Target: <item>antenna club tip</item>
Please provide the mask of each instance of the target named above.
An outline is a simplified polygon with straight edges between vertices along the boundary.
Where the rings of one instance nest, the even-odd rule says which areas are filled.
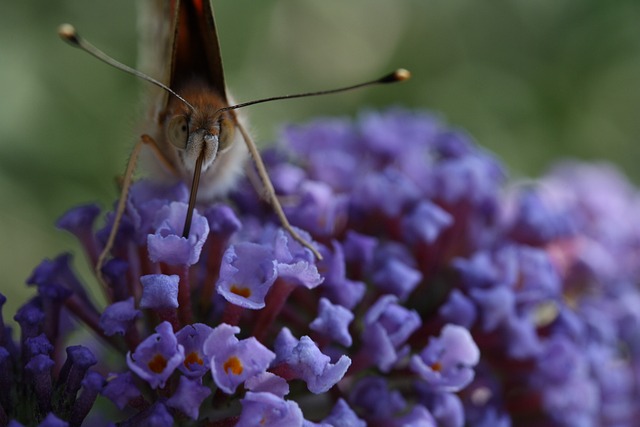
[[[77,32],[74,26],[65,22],[58,27],[58,35],[64,40],[69,43],[74,45],[78,45],[79,41]]]
[[[407,80],[411,78],[411,73],[410,71],[403,68],[402,68],[395,70],[394,74],[398,82],[399,81],[403,81]]]
[[[379,83],[391,83],[404,81],[410,78],[412,74],[408,70],[400,68],[378,80]]]

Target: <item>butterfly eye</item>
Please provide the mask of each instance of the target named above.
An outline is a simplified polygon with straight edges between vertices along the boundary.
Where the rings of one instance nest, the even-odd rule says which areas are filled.
[[[235,125],[231,120],[223,117],[220,121],[219,146],[218,151],[219,153],[227,151],[232,145],[235,133]]]
[[[177,115],[171,119],[168,125],[167,133],[169,141],[172,145],[179,149],[185,149],[187,144],[188,136],[189,136],[187,118],[181,115]]]

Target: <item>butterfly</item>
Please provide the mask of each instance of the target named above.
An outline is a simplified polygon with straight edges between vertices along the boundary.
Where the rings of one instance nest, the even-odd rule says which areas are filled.
[[[153,83],[148,96],[149,102],[142,128],[142,136],[132,152],[124,177],[122,190],[110,236],[97,263],[96,270],[99,277],[118,229],[118,223],[125,209],[128,189],[131,183],[137,159],[144,146],[148,147],[156,159],[160,174],[173,176],[192,184],[183,235],[188,238],[194,208],[197,200],[208,200],[223,195],[231,189],[242,171],[248,152],[252,157],[262,188],[258,190],[272,206],[283,227],[293,238],[312,251],[318,259],[322,258],[318,250],[292,227],[283,211],[256,146],[236,113],[236,109],[263,102],[335,93],[369,85],[407,80],[410,75],[408,71],[401,69],[374,80],[342,88],[298,94],[272,97],[231,105],[227,94],[220,50],[213,11],[209,0],[146,0],[142,3],[141,18],[142,23],[140,71],[115,61],[81,38],[68,23],[60,27],[59,33],[63,39],[115,67]]]
[[[205,201],[227,193],[239,176],[246,158],[247,151],[240,137],[246,132],[234,110],[221,110],[229,106],[220,51],[213,13],[209,1],[197,0],[148,0],[141,3],[142,34],[140,68],[147,74],[154,75],[176,93],[180,98],[157,86],[150,87],[149,103],[142,129],[146,142],[154,151],[164,172],[189,183],[201,170],[200,187],[192,189]],[[252,146],[252,141],[244,141]],[[236,132],[241,125],[242,131]]]

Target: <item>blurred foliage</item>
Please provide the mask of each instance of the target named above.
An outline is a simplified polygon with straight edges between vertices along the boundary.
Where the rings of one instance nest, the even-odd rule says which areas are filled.
[[[515,176],[537,176],[554,161],[566,157],[614,161],[637,182],[640,127],[640,1],[563,0],[538,2],[527,0],[213,0],[228,84],[237,101],[279,94],[336,87],[372,78],[400,66],[412,70],[413,80],[400,85],[367,89],[343,95],[254,106],[247,113],[260,143],[274,141],[281,123],[305,121],[315,116],[354,115],[363,108],[380,108],[393,104],[434,110],[451,124],[465,129],[481,144],[498,153]],[[39,261],[65,250],[78,251],[72,238],[52,227],[56,218],[70,206],[96,200],[107,206],[116,196],[114,178],[123,171],[128,153],[137,137],[134,132],[142,83],[62,43],[55,34],[61,22],[72,22],[91,42],[126,64],[136,64],[136,7],[131,0],[88,1],[62,0],[12,2],[1,0],[0,30],[0,182],[2,241],[0,257],[3,276],[0,291],[13,298],[5,314],[12,317],[16,304],[25,298],[24,280]]]

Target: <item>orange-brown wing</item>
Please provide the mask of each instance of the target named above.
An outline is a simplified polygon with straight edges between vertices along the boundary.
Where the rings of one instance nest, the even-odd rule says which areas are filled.
[[[175,27],[175,32],[172,59],[172,69],[170,87],[176,91],[180,90],[185,81],[191,82],[195,79],[203,82],[212,89],[227,103],[227,99],[222,62],[212,7],[209,0],[181,0],[179,5]]]
[[[138,20],[139,30],[139,42],[138,69],[162,82],[176,91],[180,91],[182,83],[199,79],[212,89],[227,103],[227,99],[222,62],[212,7],[209,0],[144,0],[139,2]],[[155,117],[166,108],[169,94],[165,91],[154,86],[149,88],[150,117]]]

